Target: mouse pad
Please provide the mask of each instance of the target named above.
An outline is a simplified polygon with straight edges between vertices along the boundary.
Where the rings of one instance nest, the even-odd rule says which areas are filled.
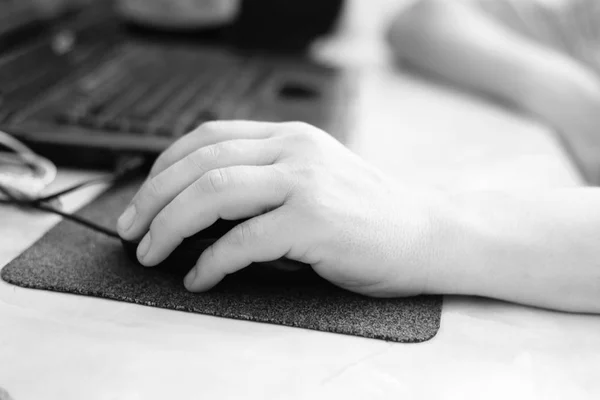
[[[120,241],[68,221],[62,221],[25,252],[2,269],[2,278],[7,282],[24,287],[93,296],[144,305],[216,316],[276,324],[399,342],[421,342],[432,338],[440,327],[442,296],[423,296],[395,299],[381,299],[369,298],[340,289],[320,278],[316,278],[299,282],[276,282],[253,278],[252,273],[230,275],[215,288],[205,293],[189,293],[183,286],[183,273],[139,266],[125,255]],[[136,182],[111,188],[77,214],[113,229],[119,215],[135,193],[140,183]]]

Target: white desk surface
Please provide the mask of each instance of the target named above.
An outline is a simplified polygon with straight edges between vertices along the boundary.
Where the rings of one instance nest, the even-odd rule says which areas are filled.
[[[445,297],[441,328],[436,337],[424,344],[398,344],[347,336],[177,312],[93,298],[23,289],[0,282],[0,385],[16,400],[58,399],[62,400],[239,398],[376,399],[404,398],[417,399],[600,399],[600,317],[562,314],[477,298]],[[397,178],[418,185],[436,185],[454,190],[490,188],[536,188],[581,185],[580,178],[548,130],[543,126],[472,98],[395,71],[384,63],[364,63],[365,58],[339,57],[333,49],[360,48],[338,40],[320,49],[322,57],[337,57],[343,63],[362,66],[355,129],[349,147]],[[9,262],[59,220],[53,216],[26,213],[0,207],[0,267]],[[93,175],[88,172],[62,171],[54,188]],[[99,188],[64,199],[70,210],[90,199]],[[373,50],[369,41],[364,41],[365,54]]]

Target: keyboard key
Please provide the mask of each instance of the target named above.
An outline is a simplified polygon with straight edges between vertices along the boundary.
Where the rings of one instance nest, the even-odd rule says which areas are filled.
[[[123,120],[122,131],[130,133],[143,134],[148,133],[149,128],[148,127],[148,121],[146,120],[138,119],[129,117]]]
[[[71,114],[66,112],[64,113],[59,113],[54,116],[54,121],[59,124],[74,125],[78,122],[77,121],[73,119]]]
[[[127,131],[123,129],[124,122],[120,120],[117,118],[113,119],[98,119],[97,123],[99,127],[105,130],[110,131],[116,131],[120,132]]]
[[[93,129],[100,129],[101,127],[96,117],[92,115],[88,114],[81,116],[77,121],[77,125]]]
[[[153,127],[151,131],[154,136],[162,137],[171,138],[175,137],[174,132],[171,128],[166,127],[162,126],[157,126],[159,127]]]

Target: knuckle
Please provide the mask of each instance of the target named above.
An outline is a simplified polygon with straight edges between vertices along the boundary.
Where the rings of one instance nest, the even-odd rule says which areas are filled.
[[[210,246],[206,248],[201,256],[203,259],[208,260],[217,258],[220,245],[220,242],[216,242]]]
[[[298,146],[307,147],[305,146],[313,147],[318,143],[319,137],[315,128],[308,124],[303,122],[290,122],[286,130],[288,139],[291,140],[294,145]]]
[[[139,199],[147,199],[145,198],[154,199],[160,197],[163,189],[163,186],[155,176],[154,178],[150,179],[145,183],[143,191],[140,193],[143,194],[136,199],[139,204]]]
[[[166,233],[169,234],[170,225],[169,221],[168,212],[163,211],[158,214],[153,220],[150,225],[149,229],[152,233],[153,236],[156,236],[159,232],[162,236]]]
[[[269,168],[270,175],[267,178],[276,185],[280,189],[286,190],[289,195],[294,189],[298,182],[298,178],[293,171],[293,167],[288,164],[282,163],[274,164]]]
[[[316,168],[310,165],[306,166],[299,167],[295,170],[295,174],[297,177],[299,184],[300,184],[307,189],[312,191],[318,188],[320,181],[320,176]]]
[[[213,192],[217,193],[222,192],[226,190],[230,184],[230,180],[228,174],[224,170],[220,169],[216,169],[208,172],[204,175],[206,184],[208,185],[208,189]]]
[[[204,159],[199,153],[200,150],[197,150],[184,159],[181,173],[185,173],[188,171],[198,171],[202,172],[205,171],[204,163]]]
[[[204,170],[206,165],[212,163],[208,160],[215,160],[219,158],[221,151],[221,146],[219,144],[203,147],[197,150],[188,157],[192,168],[195,168],[200,170]]]
[[[156,176],[159,172],[160,171],[164,170],[167,165],[169,165],[168,162],[167,158],[163,153],[157,158],[152,167],[150,171],[149,176],[152,177]]]
[[[252,220],[250,220],[236,226],[232,232],[229,239],[231,244],[236,245],[240,245],[255,242],[261,233],[260,224]]]
[[[305,122],[299,121],[290,121],[292,122],[288,122],[284,123],[285,128],[290,131],[299,132],[308,132],[314,129],[311,125]]]
[[[203,148],[204,152],[204,156],[208,159],[208,158],[213,159],[217,159],[226,151],[226,147],[225,143],[221,142],[222,143],[217,143]]]
[[[218,131],[221,125],[222,124],[218,121],[206,121],[208,122],[204,122],[197,127],[196,131]]]

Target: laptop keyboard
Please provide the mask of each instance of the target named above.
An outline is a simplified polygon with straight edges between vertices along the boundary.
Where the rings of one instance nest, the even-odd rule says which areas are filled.
[[[215,48],[182,43],[131,39],[115,26],[89,13],[51,29],[46,37],[31,40],[13,51],[0,55],[0,125],[11,126],[29,122],[83,128],[87,132],[121,133],[174,138],[181,136],[207,120],[246,117],[254,96],[260,91],[272,72],[273,66],[259,58],[229,51],[221,47]],[[7,4],[5,0],[0,0],[0,10]],[[25,7],[12,7],[15,13]],[[7,18],[0,14],[0,22]],[[22,2],[11,1],[10,5]]]
[[[116,44],[95,44],[91,46],[80,46],[62,58],[50,53],[57,51],[43,46],[27,48],[9,58],[0,59],[0,123],[11,124],[34,121],[84,128],[89,131],[111,132],[177,138],[207,120],[241,118],[248,117],[247,110],[272,74],[274,66],[263,59],[214,48],[181,45],[173,46],[134,41],[123,41]],[[38,66],[45,61],[52,61],[43,68]]]
[[[169,49],[162,46],[123,44],[115,49],[100,65],[64,84],[59,88],[60,106],[53,117],[56,123],[84,127],[97,130],[172,137],[181,136],[203,122],[221,118],[234,118],[238,116],[246,98],[258,89],[269,74],[266,65],[249,58],[222,53],[182,48]]]
[[[43,155],[69,165],[103,168],[112,164],[116,156],[123,152],[138,152],[156,156],[179,138],[204,122],[217,119],[248,119],[266,121],[303,121],[320,127],[340,138],[345,132],[349,102],[353,99],[348,87],[348,76],[344,71],[313,61],[296,52],[285,53],[256,48],[235,47],[225,31],[171,33],[142,29],[124,23],[114,16],[109,2],[96,2],[94,6],[80,12],[72,12],[41,24],[16,37],[15,45],[0,50],[0,129],[10,133]]]
[[[0,128],[22,135],[29,142],[90,145],[100,148],[157,151],[204,122],[217,119],[256,119],[268,121],[301,120],[329,128],[340,104],[332,99],[341,97],[342,76],[335,70],[297,56],[233,48],[211,39],[205,42],[192,36],[139,34],[94,18],[86,19],[82,13],[81,18],[69,19],[40,33],[9,52],[0,53]]]

